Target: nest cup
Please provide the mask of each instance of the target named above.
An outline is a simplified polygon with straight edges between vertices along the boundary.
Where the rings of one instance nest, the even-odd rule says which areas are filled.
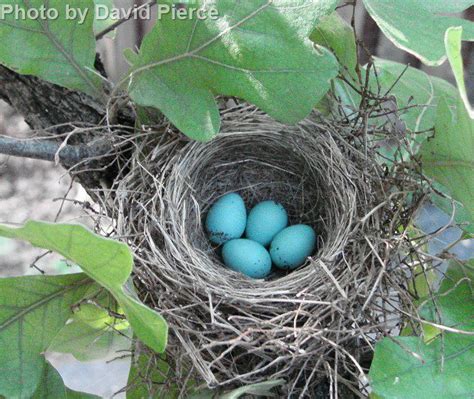
[[[358,149],[350,126],[325,121],[315,114],[296,126],[288,127],[275,121],[251,107],[240,106],[224,113],[222,131],[214,140],[207,143],[191,142],[163,127],[163,133],[144,136],[137,140],[131,168],[116,187],[117,230],[120,235],[128,237],[136,255],[136,280],[142,298],[165,316],[171,328],[167,357],[174,370],[173,377],[185,392],[187,380],[196,377],[212,388],[226,388],[281,378],[287,381],[279,394],[283,397],[315,397],[316,388],[323,378],[338,376],[357,385],[356,379],[363,374],[359,361],[369,349],[375,336],[368,337],[379,321],[372,306],[380,291],[381,256],[390,256],[384,238],[388,225],[399,226],[394,216],[389,220],[383,216],[392,205],[386,199],[381,177],[382,173],[371,152]],[[304,265],[291,272],[275,272],[265,280],[254,280],[225,267],[216,249],[211,244],[203,227],[208,208],[221,196],[231,192],[242,194],[248,208],[263,200],[271,199],[282,203],[288,211],[290,222],[310,224],[318,234],[318,250]]]

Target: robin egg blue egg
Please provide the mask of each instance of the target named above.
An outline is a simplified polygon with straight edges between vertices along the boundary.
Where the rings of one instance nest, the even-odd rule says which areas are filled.
[[[263,201],[252,208],[247,219],[246,236],[248,238],[259,243],[264,246],[268,246],[276,235],[288,225],[288,216],[284,207],[280,204],[274,201]]]
[[[270,255],[266,249],[260,244],[254,241],[247,239],[235,239],[227,242],[222,249],[222,255],[225,265],[233,270],[244,274],[251,278],[260,279],[264,278],[270,274],[272,263]]]
[[[215,244],[222,244],[233,239],[240,238],[243,234],[245,230],[247,221],[247,214],[245,205],[241,196],[235,193],[231,193],[223,196],[213,204],[209,210],[206,220],[206,229],[209,235],[209,239]]]
[[[316,233],[310,226],[302,224],[298,224],[286,228],[277,234],[274,238],[270,246],[270,253],[273,263],[279,268],[287,270],[292,270],[303,264],[307,258],[313,254],[316,244]]]

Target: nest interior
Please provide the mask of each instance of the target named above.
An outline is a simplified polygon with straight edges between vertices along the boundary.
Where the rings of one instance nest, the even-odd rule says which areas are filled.
[[[136,255],[136,281],[143,299],[164,315],[171,327],[167,358],[173,365],[175,380],[185,389],[187,379],[196,377],[212,388],[236,386],[281,378],[287,381],[280,394],[290,397],[313,397],[322,378],[337,379],[344,384],[357,386],[365,372],[362,359],[371,350],[375,338],[387,332],[386,322],[390,316],[382,303],[391,295],[387,283],[397,286],[397,272],[386,276],[388,266],[404,241],[396,232],[412,215],[401,207],[406,194],[375,161],[375,154],[361,144],[350,125],[327,120],[315,114],[296,126],[291,127],[278,123],[251,106],[239,106],[224,113],[222,133],[209,143],[190,142],[164,125],[160,134],[149,134],[136,138],[130,169],[115,186],[114,208],[117,212],[117,232],[127,238]],[[249,208],[261,200],[272,199],[282,203],[288,211],[291,223],[305,223],[314,227],[318,235],[318,251],[301,267],[289,273],[275,272],[266,280],[253,280],[226,268],[206,235],[203,224],[207,210],[219,197],[230,192],[240,192]]]

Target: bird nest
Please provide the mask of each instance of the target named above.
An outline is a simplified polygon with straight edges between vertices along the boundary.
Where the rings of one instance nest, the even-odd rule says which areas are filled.
[[[401,254],[409,254],[409,241],[403,233],[414,211],[414,200],[407,201],[408,192],[417,191],[417,180],[393,165],[389,168],[380,166],[372,147],[367,145],[367,132],[347,122],[334,122],[314,113],[295,127],[281,124],[250,106],[240,105],[223,112],[222,132],[212,141],[205,143],[190,141],[164,124],[159,133],[143,134],[133,139],[135,146],[129,166],[121,179],[116,183],[113,207],[116,211],[117,233],[128,240],[135,253],[135,281],[142,299],[166,318],[171,330],[166,358],[173,371],[168,380],[180,386],[184,397],[187,388],[201,382],[214,389],[228,388],[281,378],[286,381],[280,392],[281,397],[317,397],[316,391],[322,382],[337,387],[346,384],[353,392],[359,392],[376,339],[397,326],[391,321],[397,304],[406,300],[396,287],[406,287],[406,272],[400,265]],[[223,195],[231,192],[240,193],[249,208],[260,201],[271,199],[282,203],[288,212],[290,224],[304,223],[313,227],[318,234],[317,252],[299,268],[290,272],[275,272],[263,280],[252,279],[224,267],[218,250],[211,245],[204,228],[204,220],[209,207]]]

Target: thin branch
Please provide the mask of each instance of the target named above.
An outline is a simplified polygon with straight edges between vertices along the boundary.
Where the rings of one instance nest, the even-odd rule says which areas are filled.
[[[60,142],[49,140],[27,139],[20,139],[3,136],[0,136],[0,154],[19,157],[50,161],[55,162],[57,158],[66,166],[73,166],[85,160],[103,155],[111,151],[111,147],[103,144],[97,145],[68,145],[62,146]]]

